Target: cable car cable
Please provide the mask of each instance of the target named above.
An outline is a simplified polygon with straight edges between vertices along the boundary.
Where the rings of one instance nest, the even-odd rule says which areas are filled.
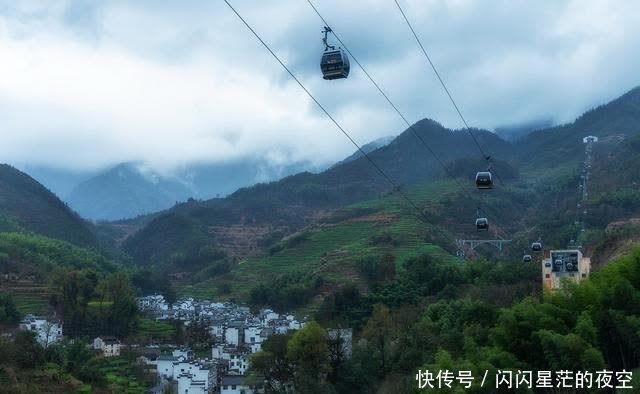
[[[348,139],[357,149],[385,179],[392,187],[392,190],[398,193],[411,207],[417,211],[420,217],[427,223],[438,229],[444,234],[444,230],[431,224],[424,213],[406,194],[402,192],[400,188],[386,172],[380,167],[374,161],[324,107],[311,93],[295,75],[281,60],[269,46],[260,36],[228,1],[224,0],[227,5],[267,50],[316,104],[322,111]]]
[[[404,11],[397,0],[394,1],[413,35],[420,48],[434,72],[436,76],[455,109],[455,110],[462,121],[467,131],[468,131],[483,157],[490,165],[491,155],[487,155],[484,151],[478,140],[471,130],[471,129],[458,106],[451,93],[447,87],[444,81],[430,57],[410,22],[409,21]],[[497,173],[495,173],[496,177],[503,185],[503,182]]]
[[[311,0],[307,0],[307,2],[329,30],[348,54],[355,62],[375,87],[404,122],[415,136],[430,153],[443,169],[447,175],[451,177],[460,187],[462,183],[454,176],[450,172],[445,164],[417,131],[414,125],[410,123],[404,115],[398,108],[357,58],[350,50],[348,46],[346,45],[324,17],[314,5]],[[463,186],[461,189],[471,201],[473,199]],[[495,219],[488,216],[495,223],[496,231],[500,227]]]

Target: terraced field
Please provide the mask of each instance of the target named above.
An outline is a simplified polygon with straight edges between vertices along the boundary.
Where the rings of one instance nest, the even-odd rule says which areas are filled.
[[[419,217],[415,211],[408,209],[406,203],[398,196],[394,194],[353,205],[346,208],[365,213],[334,222],[330,220],[316,224],[283,240],[270,252],[264,251],[261,256],[243,259],[227,278],[191,284],[184,283],[178,286],[180,294],[201,298],[223,298],[243,301],[247,299],[250,290],[259,283],[267,282],[281,275],[292,273],[303,273],[320,276],[324,279],[323,292],[329,293],[349,282],[358,284],[363,291],[367,290],[358,268],[358,262],[366,256],[391,254],[395,257],[396,269],[401,270],[403,261],[424,254],[429,254],[453,263],[460,263],[459,259],[426,240],[435,233],[438,237],[450,237],[442,230],[436,229]],[[458,185],[454,182],[438,182],[423,187],[412,189],[405,192],[427,210],[442,210],[441,202],[455,195]],[[225,296],[220,294],[219,287],[222,280],[231,286],[231,292]]]
[[[138,377],[133,374],[131,361],[118,357],[116,358],[105,358],[99,360],[99,369],[105,376],[110,389],[114,392],[133,394],[144,394],[146,389],[144,382]]]
[[[24,314],[30,313],[33,314],[43,314],[47,311],[49,300],[53,293],[53,292],[46,284],[41,284],[26,280],[20,280],[16,281],[0,281],[0,291],[12,294],[19,310]]]

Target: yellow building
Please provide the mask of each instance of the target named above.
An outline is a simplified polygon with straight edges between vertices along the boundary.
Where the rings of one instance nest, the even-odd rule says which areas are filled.
[[[581,250],[551,250],[549,258],[542,259],[542,275],[543,287],[547,289],[557,289],[561,288],[563,280],[567,278],[576,282],[579,282],[584,279],[588,278],[591,268],[591,261],[589,257],[583,257]]]

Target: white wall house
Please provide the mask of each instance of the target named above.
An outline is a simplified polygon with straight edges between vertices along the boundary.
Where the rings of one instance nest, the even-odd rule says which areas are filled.
[[[33,316],[34,315],[27,315],[22,321],[19,326],[22,330],[34,332],[36,335],[36,339],[42,346],[46,347],[50,345],[61,341],[63,336],[63,328],[61,323],[57,321],[50,321],[46,319]]]
[[[159,375],[165,378],[172,378],[174,374],[174,363],[177,363],[181,360],[177,357],[169,356],[159,356],[155,362],[157,366],[157,371]]]
[[[259,342],[263,341],[260,335],[261,331],[261,327],[257,326],[252,326],[244,328],[244,336],[245,344],[250,344]]]
[[[244,375],[249,367],[249,355],[245,352],[237,350],[231,352],[228,359],[229,363],[229,371],[232,371],[240,375]]]
[[[122,345],[120,341],[114,337],[110,336],[102,336],[94,338],[92,346],[94,348],[92,349],[101,351],[104,357],[115,357],[120,356]]]
[[[222,377],[221,384],[221,394],[252,394],[256,392],[255,388],[248,383],[245,376],[238,376],[230,375]]]
[[[251,354],[256,353],[262,350],[262,344],[261,342],[257,342],[249,345],[248,344]]]
[[[193,376],[187,373],[185,373],[178,376],[176,380],[177,382],[177,394],[207,394],[206,382],[202,381],[194,380]]]
[[[225,331],[225,342],[230,345],[237,346],[240,344],[240,331],[241,329],[237,327],[228,327]]]
[[[270,309],[266,309],[262,311],[261,316],[262,320],[264,323],[268,323],[270,321],[275,320],[279,318],[279,314]]]
[[[221,338],[225,336],[225,326],[224,321],[220,320],[219,321],[215,321],[210,324],[209,329],[209,333],[217,339]]]

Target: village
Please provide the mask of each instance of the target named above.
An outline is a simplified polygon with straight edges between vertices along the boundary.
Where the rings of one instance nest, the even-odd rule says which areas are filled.
[[[247,307],[235,304],[185,298],[180,299],[171,305],[166,302],[163,296],[155,294],[138,298],[138,309],[145,317],[160,321],[180,321],[187,327],[192,324],[204,324],[212,344],[206,355],[201,352],[195,352],[187,347],[174,344],[149,344],[125,343],[121,339],[110,336],[98,336],[86,345],[104,357],[119,357],[124,350],[136,352],[138,363],[142,365],[147,373],[155,375],[157,383],[147,393],[207,394],[211,393],[232,394],[249,394],[263,392],[261,378],[248,375],[251,355],[262,350],[262,344],[273,334],[284,334],[297,330],[304,326],[306,318],[298,320],[291,314],[279,314],[270,309],[262,309],[254,313]],[[27,315],[20,324],[20,329],[34,332],[38,342],[45,347],[63,341],[63,326],[60,321]],[[350,357],[352,350],[352,329],[333,329],[326,332],[330,338],[339,338],[344,356]]]

